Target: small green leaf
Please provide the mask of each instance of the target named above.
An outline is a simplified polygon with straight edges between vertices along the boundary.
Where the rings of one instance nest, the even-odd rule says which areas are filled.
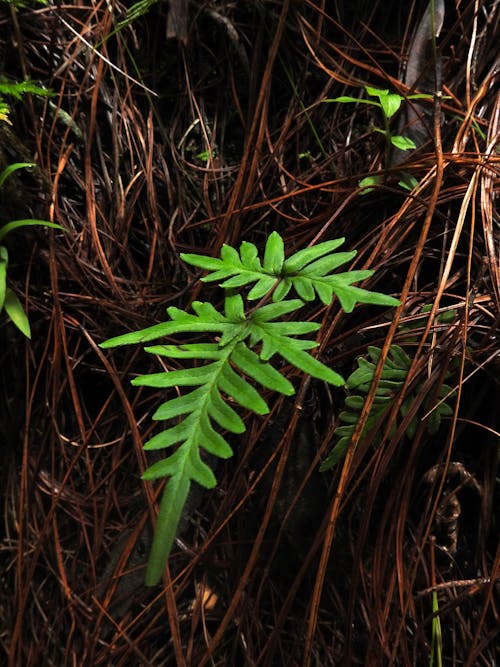
[[[341,97],[332,98],[328,98],[322,101],[330,103],[334,102],[339,103],[356,103],[360,100],[357,98],[346,96],[339,96]]]
[[[256,300],[261,298],[271,291],[276,283],[278,279],[275,277],[267,277],[267,276],[260,279],[254,286],[250,291],[247,298],[250,300]]]
[[[204,385],[187,394],[184,394],[168,401],[160,405],[152,417],[153,420],[166,420],[183,415],[184,414],[193,412],[199,405],[202,400],[206,397],[207,391]]]
[[[191,386],[202,385],[210,381],[215,373],[220,367],[220,362],[213,362],[213,363],[198,367],[195,369],[187,369],[143,375],[137,377],[132,380],[133,386],[144,386],[160,388],[164,388],[178,386]]]
[[[241,261],[244,266],[257,271],[262,270],[261,264],[258,255],[258,251],[256,246],[252,243],[247,242],[243,241],[240,247],[240,253]]]
[[[310,276],[311,278],[322,277],[346,263],[352,260],[357,255],[357,251],[352,251],[348,252],[341,252],[329,255],[313,262],[301,270],[300,275],[303,276]]]
[[[307,374],[313,377],[326,382],[335,386],[342,386],[346,383],[340,375],[318,360],[302,350],[285,347],[278,351],[287,361]]]
[[[239,269],[236,267],[227,266],[226,268],[216,271],[201,278],[201,282],[205,283],[214,282],[219,282],[228,280],[236,274],[238,274]]]
[[[373,97],[378,97],[379,99],[389,94],[389,90],[387,89],[378,89],[373,87],[367,86],[365,86],[365,91],[366,89],[367,94]]]
[[[347,453],[349,447],[350,441],[350,437],[344,437],[339,440],[330,453],[320,466],[320,471],[324,472],[334,467],[344,458]]]
[[[170,358],[208,359],[220,359],[223,353],[217,343],[191,343],[193,344],[175,345],[162,345],[150,346],[143,348],[146,352],[157,355]]]
[[[222,322],[225,320],[224,316],[219,313],[211,303],[205,302],[193,301],[192,307],[198,317],[202,322],[215,323]],[[166,310],[171,316],[173,320],[180,321],[192,321],[192,316],[179,309],[171,307]]]
[[[186,459],[189,454],[189,446],[180,446],[174,453],[167,457],[156,462],[151,466],[142,474],[141,479],[148,480],[159,479],[157,478],[174,476],[183,471],[186,466]]]
[[[166,448],[171,446],[188,440],[192,436],[193,430],[199,418],[199,411],[193,413],[177,424],[159,433],[154,436],[144,444],[144,450],[149,451]],[[163,474],[174,474],[174,472],[166,472]],[[156,464],[151,468],[156,470]]]
[[[231,359],[235,365],[247,375],[258,382],[265,387],[279,392],[285,395],[293,395],[295,391],[292,383],[267,362],[263,361],[256,353],[251,350],[243,343],[239,343],[235,348],[232,354]]]
[[[329,104],[333,102],[338,103],[358,103],[365,104],[373,106],[380,106],[380,104],[371,100],[361,99],[363,98],[357,98],[346,96],[342,96],[335,98],[327,98],[322,101]]]
[[[209,420],[206,416],[202,416],[200,420],[200,440],[202,443],[205,450],[211,454],[220,458],[227,459],[233,455],[232,449],[224,438],[211,427]],[[211,488],[205,484],[204,484],[207,488]]]
[[[245,316],[243,300],[241,295],[236,293],[237,294],[232,294],[226,295],[225,302],[225,316],[229,321],[238,323],[245,321]]]
[[[299,296],[303,301],[313,301],[315,297],[315,292],[312,281],[310,278],[299,276],[292,279],[293,285]]]
[[[399,110],[403,99],[399,94],[390,93],[385,95],[380,98],[381,105],[385,115],[388,120]]]
[[[361,396],[348,396],[345,400],[345,405],[350,408],[356,410],[361,411],[364,405],[365,399]]]
[[[234,410],[228,405],[224,401],[220,395],[218,388],[213,386],[210,395],[210,402],[208,408],[208,414],[224,429],[233,433],[242,434],[245,430],[244,423]]]
[[[414,149],[416,149],[416,143],[408,137],[397,135],[391,136],[391,141],[392,145],[399,149],[403,151]]]
[[[275,231],[269,235],[266,243],[263,266],[266,271],[275,275],[280,275],[282,270],[285,257],[284,254],[284,243],[282,237]]]
[[[216,479],[211,468],[201,459],[199,447],[191,447],[189,451],[189,477],[205,488],[210,489],[216,487]],[[229,452],[222,455],[223,458],[227,458],[233,454],[232,450],[225,443],[228,448]],[[219,438],[220,436],[216,432],[212,430]],[[203,421],[201,419],[200,425]]]
[[[252,316],[252,321],[262,322],[274,320],[297,310],[304,306],[304,302],[298,298],[285,301],[280,301],[276,303],[267,304],[258,309]]]
[[[10,288],[6,288],[3,306],[7,314],[16,327],[29,339],[31,338],[31,334],[29,322],[27,317],[18,298]]]
[[[411,191],[416,188],[419,184],[419,182],[413,175],[405,173],[402,176],[401,180],[398,181],[398,185],[406,190]]]
[[[400,303],[397,299],[381,293],[373,292],[339,282],[338,284],[334,285],[334,290],[336,295],[339,299],[343,309],[347,313],[351,313],[357,303],[368,303],[374,305],[384,305],[390,307],[398,306]]]
[[[22,163],[14,163],[7,166],[0,174],[0,188],[2,187],[7,178],[11,175],[16,171],[20,169],[26,168],[28,169],[36,167],[36,163],[30,163],[24,162]]]
[[[330,284],[319,282],[321,281],[316,281],[315,285],[315,289],[318,296],[321,301],[324,305],[329,306],[333,299],[333,285],[328,285]]]
[[[375,175],[366,177],[359,181],[358,185],[362,190],[361,194],[363,195],[367,194],[372,191],[379,185],[383,182],[383,176],[379,175]]]
[[[64,230],[62,226],[52,222],[39,220],[29,219],[20,220],[12,221],[4,225],[0,229],[0,242],[4,239],[7,234],[14,230],[18,228],[30,226],[40,226]]]
[[[219,270],[223,266],[223,262],[217,258],[208,257],[204,255],[185,253],[180,253],[180,256],[183,261],[193,266],[207,270]]]
[[[324,242],[317,245],[306,248],[295,253],[284,262],[283,269],[283,273],[288,276],[301,270],[308,264],[318,259],[323,256],[331,253],[345,242],[345,237],[333,240]]]
[[[400,107],[403,98],[399,94],[391,93],[386,89],[377,89],[369,86],[365,86],[365,89],[370,96],[379,98],[380,105],[386,118],[389,119],[397,112]]]
[[[273,302],[283,301],[290,291],[292,287],[292,281],[288,278],[283,278],[278,284],[273,292],[272,297]]]
[[[221,283],[220,286],[225,289],[233,289],[244,286],[255,281],[260,279],[260,275],[256,273],[252,272],[246,272],[235,275]]]
[[[316,322],[289,321],[267,322],[261,322],[254,320],[257,326],[261,326],[264,331],[268,334],[285,337],[300,335],[317,331],[321,325]],[[305,344],[309,341],[303,340],[294,340],[295,344]]]
[[[237,267],[241,267],[241,261],[237,250],[227,244],[223,244],[220,254],[222,259],[225,264],[231,264]]]
[[[234,399],[243,407],[261,415],[269,413],[269,409],[266,403],[252,385],[234,372],[230,367],[226,365],[222,369],[219,381],[219,386],[226,394]]]

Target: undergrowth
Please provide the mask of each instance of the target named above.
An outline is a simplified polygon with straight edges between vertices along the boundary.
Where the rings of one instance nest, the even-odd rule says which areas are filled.
[[[376,2],[176,2],[44,4],[0,2],[0,64],[6,82],[27,81],[55,93],[49,100],[28,92],[19,101],[5,93],[11,124],[0,122],[0,172],[11,164],[37,163],[30,177],[11,178],[2,190],[3,220],[46,218],[64,227],[65,233],[44,237],[15,230],[5,238],[10,256],[6,286],[21,296],[28,281],[32,339],[12,347],[14,328],[3,315],[0,328],[0,431],[7,444],[2,462],[6,530],[2,550],[0,643],[12,667],[48,664],[130,665],[285,664],[429,664],[432,655],[449,665],[498,663],[499,490],[498,333],[500,286],[498,271],[498,3],[488,0],[454,3],[436,1],[435,46],[421,29],[425,9],[420,3]],[[209,423],[238,455],[216,469],[217,487],[193,513],[168,562],[161,591],[144,587],[141,555],[149,543],[141,531],[154,514],[157,485],[136,482],[152,457],[141,444],[176,422],[151,423],[151,408],[205,387],[131,387],[127,379],[163,371],[168,375],[220,360],[143,354],[135,344],[106,353],[98,343],[121,331],[137,331],[163,320],[165,306],[193,321],[199,315],[185,304],[209,302],[222,319],[228,317],[218,287],[195,280],[180,254],[198,253],[217,263],[224,243],[239,250],[242,238],[264,249],[264,235],[277,228],[289,252],[346,236],[354,270],[375,269],[369,289],[401,296],[404,305],[395,311],[369,306],[343,312],[338,299],[326,307],[312,285],[303,282],[301,300],[312,294],[310,305],[277,319],[322,324],[318,331],[288,336],[319,344],[304,351],[347,379],[345,388],[312,381],[277,353],[267,362],[297,390],[291,402],[235,369],[271,409],[261,416],[221,397],[245,425],[245,436]],[[388,137],[379,105],[324,102],[347,96],[383,104],[379,95],[365,95],[367,87],[405,100],[389,119],[389,134],[412,138],[417,146],[387,158]],[[178,334],[150,346],[218,345],[218,331]],[[355,442],[330,470],[320,474],[319,466],[354,424],[361,426]],[[258,281],[239,287],[245,314],[282,303],[245,300]],[[349,389],[349,377],[356,372],[365,382]],[[310,531],[297,530],[296,516],[304,517]],[[359,190],[364,177],[380,179]],[[298,298],[293,285],[284,302]],[[178,17],[184,30],[169,29]],[[428,429],[440,417],[437,433]],[[434,100],[409,98],[422,93]]]

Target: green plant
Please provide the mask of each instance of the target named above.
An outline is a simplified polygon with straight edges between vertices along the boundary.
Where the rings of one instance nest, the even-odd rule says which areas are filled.
[[[285,259],[283,239],[274,231],[267,240],[262,264],[255,245],[243,241],[239,251],[228,245],[223,245],[219,258],[193,254],[181,254],[182,259],[189,264],[208,271],[202,282],[218,282],[225,291],[224,313],[220,312],[210,303],[195,301],[192,305],[194,315],[172,306],[168,308],[169,321],[139,331],[118,336],[100,344],[105,348],[128,344],[144,343],[161,337],[182,334],[212,334],[212,341],[157,345],[145,348],[147,352],[171,359],[189,359],[208,362],[200,366],[140,376],[131,381],[134,385],[167,388],[197,387],[188,393],[169,399],[158,408],[153,416],[155,420],[182,419],[156,435],[143,446],[148,451],[179,445],[175,452],[146,470],[142,479],[169,478],[161,501],[156,531],[146,573],[146,584],[151,585],[159,582],[174,539],[192,480],[207,488],[213,488],[216,482],[213,472],[201,457],[201,450],[224,459],[233,455],[226,437],[214,429],[214,423],[226,432],[242,434],[246,425],[231,405],[238,405],[261,416],[269,411],[266,401],[249,380],[285,395],[292,395],[295,391],[291,381],[269,363],[275,354],[304,373],[337,386],[345,384],[341,376],[308,353],[318,344],[302,336],[319,330],[320,324],[302,319],[292,320],[285,318],[317,298],[327,306],[336,295],[345,312],[351,312],[357,302],[395,307],[400,302],[386,295],[361,289],[352,284],[372,276],[373,271],[361,270],[333,274],[334,270],[352,259],[357,252],[334,252],[345,239],[332,240],[300,251]],[[300,298],[286,298],[293,290]]]
[[[5,76],[0,76],[0,120],[10,124],[9,116],[10,108],[9,104],[4,99],[5,96],[10,96],[17,100],[21,100],[23,95],[28,94],[32,94],[44,97],[54,95],[51,91],[37,85],[32,81],[28,79],[20,82],[12,81],[8,80]]]
[[[374,131],[384,135],[386,143],[385,158],[386,165],[390,164],[391,153],[394,147],[403,151],[411,150],[416,148],[414,141],[409,137],[393,134],[390,128],[390,121],[400,108],[403,100],[432,99],[432,95],[421,93],[409,95],[405,98],[397,93],[392,93],[387,89],[381,89],[365,86],[366,93],[371,97],[376,99],[366,99],[344,96],[323,100],[327,102],[348,103],[359,103],[380,109],[383,123],[383,127],[373,127]],[[365,193],[371,191],[373,187],[381,183],[383,178],[380,174],[366,177],[360,181],[359,186],[363,188]],[[409,190],[417,184],[417,180],[406,174],[399,184]]]
[[[30,219],[22,219],[9,222],[0,227],[0,314],[4,308],[6,314],[15,325],[26,337],[30,338],[31,334],[29,322],[26,314],[17,296],[7,285],[7,272],[9,256],[6,246],[1,243],[9,233],[19,228],[29,226],[42,226],[63,229],[60,225],[46,221]],[[32,168],[37,166],[31,163],[15,163],[10,165],[0,173],[0,189],[4,184],[6,179],[16,171],[23,168]]]
[[[321,471],[330,469],[339,463],[344,457],[349,446],[370,388],[381,353],[381,349],[371,345],[368,349],[368,359],[362,356],[357,359],[357,369],[347,378],[346,387],[353,393],[345,399],[344,409],[339,415],[340,424],[335,430],[336,442],[330,453],[321,465]],[[382,373],[367,421],[362,433],[362,438],[374,430],[374,440],[379,439],[380,435],[376,430],[383,421],[385,416],[391,409],[395,396],[401,391],[411,365],[411,359],[399,345],[391,345],[383,367]],[[439,402],[430,413],[425,426],[429,434],[436,433],[441,423],[442,418],[454,414],[452,409],[445,400],[455,392],[447,385],[442,383],[438,395]],[[416,396],[422,389],[421,384],[405,398],[400,408],[398,416],[391,425],[391,434],[393,434],[407,414]],[[420,416],[416,414],[405,429],[405,436],[411,439],[415,434]],[[424,401],[423,406],[424,414],[430,410],[429,401]]]
[[[438,595],[437,590],[432,590],[432,628],[431,651],[430,661],[429,663],[430,667],[434,667],[434,660],[436,660],[436,667],[442,667],[443,662],[442,659],[442,631],[439,613],[440,613]]]

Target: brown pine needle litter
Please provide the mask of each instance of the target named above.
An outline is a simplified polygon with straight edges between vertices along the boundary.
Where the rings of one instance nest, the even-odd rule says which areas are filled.
[[[500,159],[499,35],[500,3],[490,0],[448,3],[436,46],[422,59],[422,79],[411,89],[403,83],[406,59],[423,10],[418,3],[312,0],[249,2],[186,2],[154,2],[134,19],[122,2],[49,2],[0,7],[1,75],[20,82],[28,78],[52,91],[52,97],[9,100],[11,125],[0,122],[0,167],[25,160],[37,162],[38,170],[20,175],[2,195],[1,224],[14,218],[37,217],[61,224],[67,232],[33,231],[13,243],[10,280],[29,311],[33,340],[24,343],[4,317],[0,322],[0,427],[5,528],[1,549],[0,643],[11,667],[51,666],[208,665],[442,665],[492,666],[500,662],[499,380],[500,376],[500,221],[498,210]],[[274,401],[267,419],[246,415],[247,433],[232,442],[236,457],[216,469],[218,485],[191,508],[160,587],[144,588],[143,577],[159,487],[139,480],[148,459],[141,445],[152,435],[151,417],[163,394],[130,386],[130,378],[158,369],[158,362],[134,346],[102,351],[97,345],[107,338],[162,321],[167,306],[186,308],[199,297],[199,275],[178,259],[181,252],[217,255],[223,243],[239,246],[244,239],[261,247],[271,230],[278,230],[291,250],[345,235],[345,249],[359,251],[351,268],[376,271],[364,287],[402,298],[400,309],[358,308],[346,315],[337,304],[307,315],[322,323],[319,356],[347,378],[372,345],[383,351],[378,373],[393,344],[402,346],[412,362],[385,416],[334,469],[319,473],[320,464],[331,450],[346,392],[297,379],[297,402]],[[343,96],[366,99],[365,85],[407,96],[426,87],[437,70],[442,96],[411,101],[424,142],[393,163],[388,162],[379,109],[365,104],[324,102]],[[442,400],[452,407],[433,434],[428,433],[429,412]],[[361,195],[359,181],[377,175],[377,187]],[[396,120],[390,130],[410,136],[412,130]],[[223,295],[214,285],[208,297],[219,306]],[[398,183],[410,176],[418,186],[409,191]],[[432,644],[437,615],[442,635]]]

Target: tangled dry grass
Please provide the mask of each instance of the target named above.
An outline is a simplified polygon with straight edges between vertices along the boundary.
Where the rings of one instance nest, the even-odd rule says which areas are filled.
[[[17,249],[19,283],[29,265],[29,310],[34,339],[23,348],[7,325],[0,327],[6,537],[2,544],[2,645],[11,665],[381,665],[430,664],[434,598],[441,624],[443,665],[495,665],[498,660],[500,550],[498,513],[500,237],[498,197],[500,99],[498,95],[499,2],[483,0],[449,3],[441,37],[445,100],[430,124],[434,140],[408,157],[403,169],[424,184],[416,196],[398,187],[397,170],[385,166],[383,138],[371,130],[379,120],[364,106],[325,104],[323,99],[356,93],[364,83],[407,93],[398,74],[419,14],[417,3],[289,1],[189,2],[187,32],[167,41],[168,3],[155,3],[144,17],[117,31],[127,9],[121,2],[85,1],[1,9],[2,70],[11,76],[44,82],[56,94],[48,100],[28,99],[13,111],[15,142],[2,138],[3,152],[14,161],[24,149],[39,163],[40,173],[21,177],[22,197],[4,202],[6,212],[26,205],[33,214],[59,222],[67,232],[30,234]],[[318,478],[318,463],[329,448],[344,395],[316,387],[305,391],[302,411],[277,402],[267,422],[251,418],[234,460],[218,470],[219,489],[205,496],[172,558],[161,590],[131,586],[122,618],[110,614],[115,579],[102,580],[117,540],[131,554],[153,510],[157,488],[139,482],[147,460],[142,448],[158,396],[129,386],[131,376],[152,368],[139,350],[126,348],[104,355],[97,343],[113,335],[160,320],[167,305],[186,306],[199,295],[195,274],[178,260],[181,250],[215,254],[223,243],[260,242],[275,228],[292,248],[343,235],[358,252],[354,267],[376,269],[367,288],[402,296],[403,305],[396,313],[360,307],[348,316],[337,305],[310,315],[322,318],[321,357],[347,376],[369,345],[403,344],[414,363],[399,402],[412,395],[409,419],[451,372],[454,413],[431,438],[422,423],[410,442],[403,427],[391,432],[391,414],[377,446],[365,438],[337,469]],[[384,185],[360,197],[358,180],[377,171],[386,175]],[[311,530],[295,529],[293,506],[305,507]],[[436,317],[450,310],[455,317],[444,327]],[[420,317],[422,306],[432,306],[431,317]]]

